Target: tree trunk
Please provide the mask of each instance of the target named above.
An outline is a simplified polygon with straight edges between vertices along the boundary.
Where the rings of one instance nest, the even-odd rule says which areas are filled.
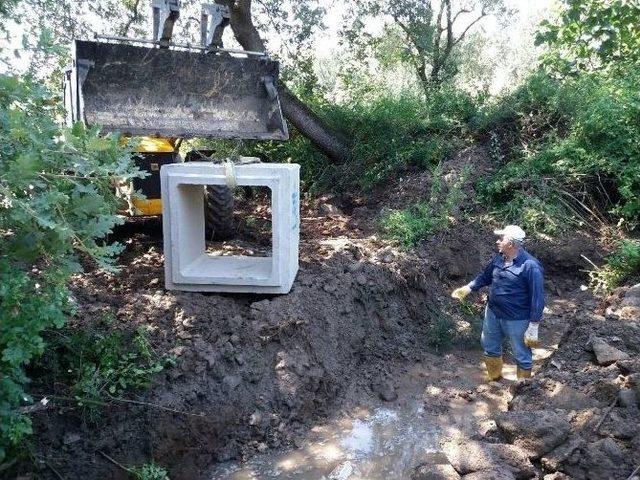
[[[285,85],[279,84],[278,88],[280,96],[280,100],[284,116],[293,125],[333,162],[341,162],[347,159],[349,155],[349,150],[341,137],[327,126],[316,114],[292,93]],[[251,0],[224,0],[230,10],[230,25],[236,39],[245,50],[258,51],[266,51],[265,45],[252,21],[251,12]]]

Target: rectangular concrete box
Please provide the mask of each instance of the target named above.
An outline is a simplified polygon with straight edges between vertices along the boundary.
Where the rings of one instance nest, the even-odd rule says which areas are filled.
[[[214,256],[206,253],[204,213],[204,185],[226,185],[225,166],[204,161],[163,165],[161,171],[161,184],[163,204],[163,226],[165,265],[165,287],[170,290],[259,293],[289,293],[298,270],[299,236],[299,165],[257,163],[235,166],[236,177],[238,186],[262,186],[270,188],[272,205],[272,257],[231,256]]]

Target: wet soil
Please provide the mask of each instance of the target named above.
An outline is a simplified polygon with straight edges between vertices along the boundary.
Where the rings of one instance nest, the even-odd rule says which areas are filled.
[[[551,302],[542,331],[545,348],[537,351],[539,377],[524,383],[485,383],[477,343],[477,322],[483,297],[472,298],[471,314],[449,298],[451,288],[469,280],[490,257],[493,247],[492,223],[453,219],[450,228],[427,239],[417,249],[405,252],[379,237],[376,222],[382,210],[410,205],[428,196],[431,179],[424,172],[405,177],[365,197],[356,195],[309,198],[302,202],[300,270],[290,294],[281,296],[184,293],[164,291],[161,229],[156,219],[132,222],[120,234],[126,245],[117,275],[94,269],[74,278],[71,287],[79,311],[69,324],[79,328],[101,328],[99,319],[108,314],[116,319],[108,328],[131,331],[141,324],[150,328],[153,350],[176,356],[176,364],[159,375],[150,390],[131,393],[129,398],[142,403],[110,403],[97,424],[88,423],[71,404],[54,400],[33,414],[36,462],[10,471],[10,478],[128,478],[128,473],[105,457],[130,467],[154,460],[168,469],[171,479],[252,478],[337,478],[351,468],[350,478],[455,478],[478,471],[455,462],[459,441],[495,445],[518,449],[494,420],[499,412],[531,405],[526,388],[538,381],[556,380],[552,358],[561,338],[559,353],[579,329],[583,313],[600,307],[595,300],[584,300],[579,289],[585,265],[581,255],[597,257],[598,245],[588,233],[573,232],[566,240],[536,239],[529,248],[547,267],[547,292]],[[241,216],[253,220],[240,226],[240,240],[207,246],[219,254],[269,254],[269,211],[260,200],[238,206]],[[442,316],[452,319],[461,340],[447,351],[436,351],[425,332]],[[453,181],[463,165],[476,165],[478,173],[491,170],[487,154],[478,146],[456,155],[444,169]],[[477,218],[484,206],[473,203],[469,194],[454,218]],[[541,474],[543,468],[537,459],[533,465],[509,471],[519,478]],[[592,388],[600,409],[612,396],[586,382],[580,388]],[[50,396],[57,391],[45,381],[35,382],[35,393]],[[614,383],[615,367],[599,380]],[[580,361],[593,362],[587,351]],[[520,458],[515,450],[508,450],[512,458]],[[513,367],[505,375],[514,380]],[[633,385],[627,377],[619,385]],[[632,447],[620,446],[624,455]],[[282,465],[290,466],[286,477]]]

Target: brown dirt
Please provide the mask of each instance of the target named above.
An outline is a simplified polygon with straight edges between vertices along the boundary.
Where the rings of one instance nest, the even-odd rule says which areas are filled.
[[[428,346],[425,331],[437,314],[451,316],[460,330],[470,331],[468,319],[447,295],[452,286],[468,281],[488,259],[493,247],[492,225],[454,221],[447,231],[436,234],[411,252],[400,250],[377,236],[376,220],[382,208],[401,208],[429,195],[430,178],[424,172],[403,178],[367,197],[346,196],[308,199],[302,203],[300,270],[291,293],[282,296],[181,293],[164,291],[161,234],[158,221],[135,222],[121,232],[127,247],[120,260],[121,272],[115,275],[94,269],[74,278],[71,287],[79,308],[72,326],[99,328],[99,317],[112,312],[117,321],[110,327],[130,332],[140,325],[151,326],[154,350],[176,355],[177,365],[160,374],[150,390],[131,394],[130,398],[197,416],[172,412],[147,405],[112,403],[97,425],[88,424],[68,402],[51,401],[46,408],[34,413],[36,463],[11,471],[11,477],[32,478],[127,478],[127,473],[97,452],[103,452],[124,465],[137,465],[154,459],[167,468],[172,479],[194,479],[215,462],[249,457],[264,449],[291,446],[316,421],[341,408],[358,405],[368,398],[391,397],[421,385],[426,409],[437,419],[451,439],[448,452],[459,438],[477,440],[479,450],[486,443],[507,445],[508,441],[492,420],[496,413],[506,409],[511,395],[508,384],[483,384],[478,352],[463,344],[438,357]],[[555,355],[552,347],[539,353],[547,359],[534,381],[516,385],[510,409],[546,408],[551,394],[545,382],[564,382],[593,401],[569,416],[573,428],[594,420],[622,386],[633,383],[628,377],[620,381],[618,367],[592,368],[592,353],[584,351],[582,337],[595,328],[605,336],[612,323],[605,320],[587,320],[580,313],[596,307],[595,302],[574,294],[580,282],[581,252],[592,256],[597,244],[587,235],[576,233],[565,241],[535,241],[530,248],[547,265],[549,295],[555,297],[542,336],[553,346],[567,325],[572,325]],[[211,246],[229,251],[268,250],[268,208],[242,203],[243,214],[255,217],[251,228],[241,227],[245,243]],[[491,170],[486,153],[479,146],[455,156],[444,170],[453,179],[465,164],[477,165],[477,173]],[[624,458],[617,463],[621,473],[634,460],[632,446],[640,444],[637,436],[624,440],[611,433]],[[617,345],[637,354],[637,349],[620,324]],[[471,213],[483,208],[467,200],[460,208]],[[519,472],[542,472],[537,460]],[[584,446],[584,451],[594,451],[593,435]],[[510,446],[490,452],[501,456]],[[33,392],[49,396],[56,391],[42,390]],[[579,460],[574,470],[589,468]],[[614,411],[623,421],[630,414]],[[599,433],[610,432],[606,423]],[[554,358],[562,367],[552,367]],[[43,389],[47,381],[35,383]]]

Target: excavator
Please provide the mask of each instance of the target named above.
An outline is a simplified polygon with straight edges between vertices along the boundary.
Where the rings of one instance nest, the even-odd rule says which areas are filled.
[[[228,7],[222,3],[204,4],[201,9],[199,45],[172,42],[173,29],[180,16],[180,0],[152,0],[153,26],[153,39],[138,39],[97,34],[93,40],[75,40],[73,46],[73,60],[64,77],[64,98],[68,124],[82,121],[87,125],[99,125],[102,132],[119,132],[124,136],[138,138],[134,160],[137,166],[148,174],[145,178],[135,179],[128,189],[142,194],[132,198],[128,212],[132,215],[161,215],[162,201],[160,193],[160,168],[165,164],[186,161],[216,160],[212,150],[191,150],[182,158],[180,151],[182,140],[190,138],[288,140],[288,130],[282,114],[277,87],[279,64],[262,52],[224,48],[222,37],[230,17]],[[227,186],[204,186],[206,237],[219,240],[229,239],[233,234],[233,191]]]

